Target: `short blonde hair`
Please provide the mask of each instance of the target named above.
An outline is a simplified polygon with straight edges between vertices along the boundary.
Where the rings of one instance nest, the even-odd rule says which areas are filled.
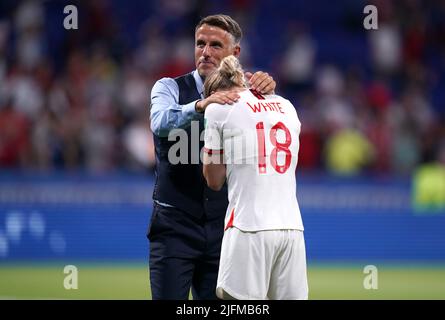
[[[204,83],[204,96],[207,97],[218,90],[230,89],[234,87],[246,87],[243,69],[238,59],[235,56],[231,55],[224,58],[221,62],[219,67],[207,77]]]

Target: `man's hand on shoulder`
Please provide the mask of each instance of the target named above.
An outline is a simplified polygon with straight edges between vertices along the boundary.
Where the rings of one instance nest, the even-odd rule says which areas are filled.
[[[249,82],[250,86],[250,88],[255,90],[263,94],[273,94],[275,93],[276,83],[272,77],[267,73],[260,71],[258,71],[253,74],[251,72],[247,72],[246,71],[245,76]]]
[[[232,91],[222,91],[216,92],[212,94],[208,97],[202,100],[197,101],[195,105],[195,110],[199,113],[203,113],[209,104],[213,103],[222,104],[230,104],[230,105],[238,101],[239,97],[240,97],[238,92],[234,90]]]

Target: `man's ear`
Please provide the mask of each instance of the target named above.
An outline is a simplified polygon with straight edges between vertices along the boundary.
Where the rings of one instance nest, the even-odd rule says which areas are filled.
[[[234,49],[233,55],[237,58],[239,58],[241,49],[239,45],[236,45]]]

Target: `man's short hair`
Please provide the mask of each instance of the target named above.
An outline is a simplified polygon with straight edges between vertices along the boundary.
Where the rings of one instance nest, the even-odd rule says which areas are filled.
[[[228,15],[219,14],[217,15],[211,15],[203,18],[197,25],[195,29],[195,33],[202,25],[206,24],[212,26],[217,27],[226,31],[231,34],[234,38],[236,44],[240,43],[242,36],[242,32],[241,28],[237,22]]]

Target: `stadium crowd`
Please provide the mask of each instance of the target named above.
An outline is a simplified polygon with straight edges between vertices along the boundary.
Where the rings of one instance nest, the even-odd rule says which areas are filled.
[[[365,3],[358,1],[345,1],[327,6],[316,2],[235,0],[211,4],[201,1],[90,1],[3,1],[0,5],[0,169],[60,170],[84,170],[100,172],[118,169],[150,172],[155,162],[153,144],[149,124],[150,90],[155,81],[161,77],[179,75],[194,69],[193,52],[194,26],[201,16],[218,12],[228,12],[241,24],[246,34],[243,46],[242,62],[246,70],[266,70],[277,80],[277,92],[292,99],[302,123],[299,168],[305,170],[325,170],[334,173],[352,175],[360,172],[408,175],[420,164],[437,161],[445,164],[445,22],[445,1],[372,1],[378,7],[378,30],[365,30],[363,24]],[[68,4],[75,4],[79,13],[79,30],[63,29],[63,7]]]

